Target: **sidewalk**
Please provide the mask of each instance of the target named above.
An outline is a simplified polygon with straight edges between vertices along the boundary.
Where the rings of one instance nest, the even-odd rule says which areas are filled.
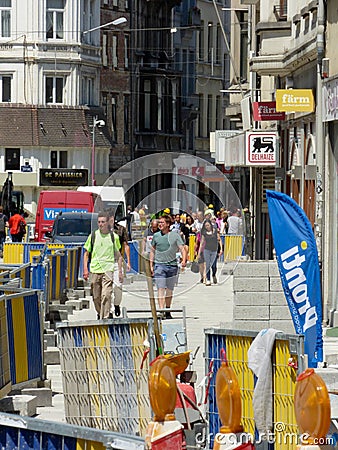
[[[188,347],[193,353],[200,347],[192,368],[197,372],[197,384],[202,380],[205,374],[204,348],[205,344],[204,329],[221,326],[232,322],[233,295],[232,276],[226,274],[225,266],[219,263],[218,277],[219,281],[216,285],[206,286],[199,282],[199,274],[194,274],[188,269],[180,274],[178,285],[175,289],[172,308],[181,309],[184,305],[186,309],[186,319]],[[61,371],[59,365],[47,366],[47,378],[51,380],[53,395],[53,406],[38,408],[38,418],[65,422]],[[148,316],[151,317],[148,291],[145,277],[139,275],[134,277],[134,281],[124,286],[122,306],[128,311],[137,310],[149,311]],[[326,382],[330,392],[338,392],[338,337],[326,337],[324,328],[324,361],[328,361],[329,369],[317,369]],[[97,315],[90,300],[90,308],[75,312],[69,316],[69,322],[88,320],[95,320]],[[331,400],[333,417],[338,417],[338,403],[335,395]],[[172,312],[173,319],[166,322],[182,324],[181,314]],[[138,317],[134,314],[129,314],[130,317]],[[146,316],[143,312],[142,317]]]
[[[232,276],[221,275],[221,265],[218,274],[220,279],[218,284],[209,286],[200,283],[199,274],[194,274],[187,268],[184,273],[180,273],[178,285],[175,289],[172,309],[181,309],[184,305],[186,309],[186,318],[188,349],[194,351],[200,346],[193,368],[197,373],[197,383],[204,377],[205,370],[203,354],[204,350],[204,328],[218,327],[221,323],[232,322]],[[47,366],[47,378],[51,380],[53,395],[53,407],[38,407],[38,418],[58,421],[65,421],[62,388],[61,370],[59,365]],[[134,282],[124,287],[122,306],[128,310],[148,310],[151,318],[150,306],[147,286],[145,277],[136,276]],[[88,320],[95,320],[97,315],[90,300],[90,309],[84,309],[80,311],[74,311],[73,315],[69,315],[69,322]],[[171,323],[178,322],[182,323],[181,314],[173,312]],[[136,317],[134,313],[131,317]]]

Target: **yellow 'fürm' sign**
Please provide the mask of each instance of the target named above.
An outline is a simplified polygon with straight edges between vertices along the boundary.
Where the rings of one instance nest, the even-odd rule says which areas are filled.
[[[281,112],[314,112],[314,102],[313,91],[310,89],[288,89],[286,90],[276,90],[276,111]]]

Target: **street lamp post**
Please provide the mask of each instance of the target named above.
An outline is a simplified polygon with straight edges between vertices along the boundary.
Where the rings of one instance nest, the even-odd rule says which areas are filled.
[[[93,119],[92,141],[91,163],[91,186],[95,186],[96,185],[95,174],[95,133],[96,127],[101,127],[105,125],[105,122],[102,120],[98,120],[98,116],[94,116]]]
[[[102,28],[108,26],[113,25],[115,26],[120,25],[127,22],[127,19],[124,17],[120,17],[112,21],[87,30],[83,31],[83,35],[90,33],[94,31]]]

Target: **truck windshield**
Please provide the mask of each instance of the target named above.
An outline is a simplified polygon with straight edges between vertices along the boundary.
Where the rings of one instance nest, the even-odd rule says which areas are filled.
[[[104,203],[104,208],[108,210],[113,209],[115,212],[115,221],[117,222],[121,220],[122,218],[126,216],[125,207],[123,202],[119,202],[106,200],[102,203]]]
[[[59,220],[58,219],[56,231],[56,235],[63,236],[87,236],[91,233],[92,229],[92,221],[90,218],[86,219],[80,219],[76,220],[66,219],[67,218]]]

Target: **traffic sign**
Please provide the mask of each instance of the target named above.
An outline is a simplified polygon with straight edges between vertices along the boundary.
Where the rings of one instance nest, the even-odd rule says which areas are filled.
[[[205,172],[205,168],[200,166],[196,166],[198,167],[192,167],[192,176],[204,176]]]

